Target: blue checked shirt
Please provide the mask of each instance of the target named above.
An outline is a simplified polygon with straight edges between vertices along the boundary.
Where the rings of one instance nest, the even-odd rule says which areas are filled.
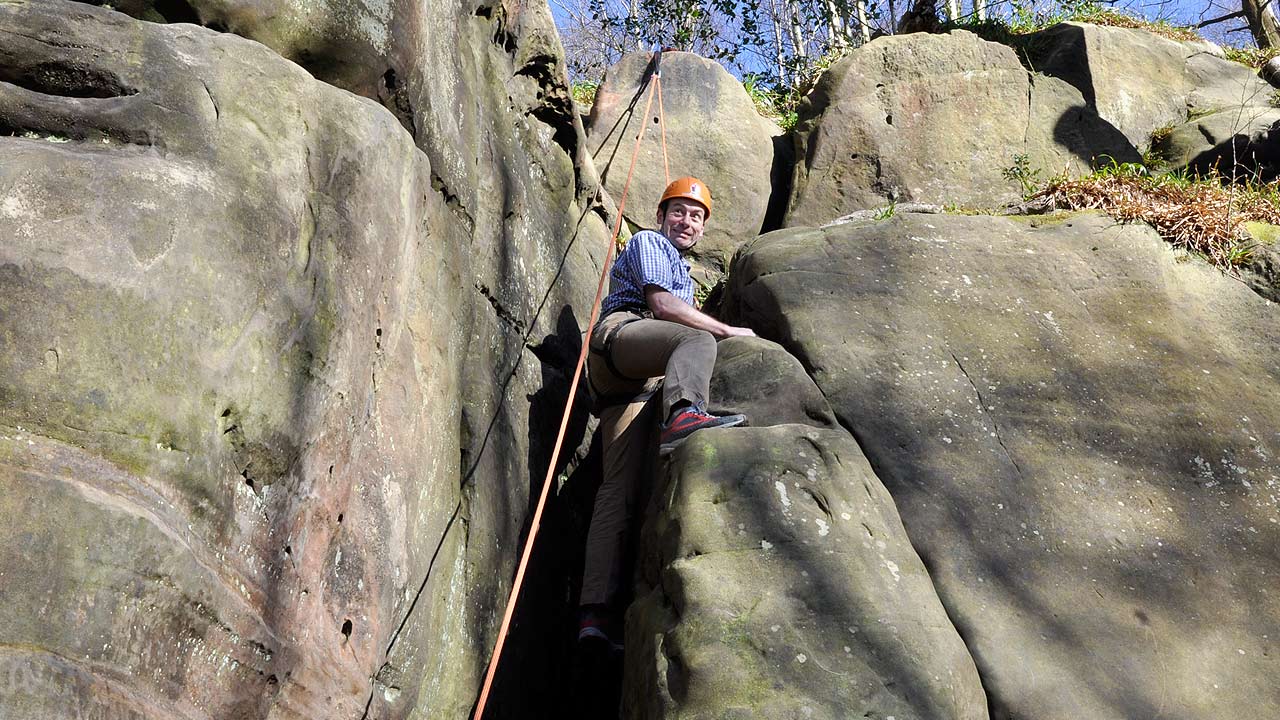
[[[602,304],[601,318],[620,308],[634,307],[642,309],[648,308],[644,290],[646,285],[653,285],[663,288],[690,305],[694,305],[694,285],[689,274],[689,265],[683,261],[675,247],[660,233],[650,230],[642,230],[631,237],[626,247],[616,261],[610,273],[610,292]]]

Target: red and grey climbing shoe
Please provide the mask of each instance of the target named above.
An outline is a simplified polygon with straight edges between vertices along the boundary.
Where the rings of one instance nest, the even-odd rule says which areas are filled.
[[[706,428],[730,427],[742,424],[747,420],[742,414],[721,416],[710,415],[697,406],[690,406],[676,413],[661,429],[659,453],[664,455],[670,452],[686,438],[696,431]]]
[[[581,608],[578,640],[579,644],[592,644],[597,643],[611,651],[618,652],[624,648],[621,642],[615,642],[614,638],[619,636],[617,629],[618,622],[614,614],[597,606]]]

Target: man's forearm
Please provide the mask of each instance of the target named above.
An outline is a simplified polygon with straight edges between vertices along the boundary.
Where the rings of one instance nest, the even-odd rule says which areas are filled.
[[[705,330],[718,337],[728,337],[731,333],[730,326],[683,302],[676,302],[665,307],[660,311],[653,308],[654,316],[658,319],[679,323],[697,329]]]
[[[750,329],[732,326],[718,320],[686,303],[669,292],[649,286],[646,291],[646,300],[656,319],[679,323],[693,328],[707,331],[719,338],[741,335],[755,335]]]

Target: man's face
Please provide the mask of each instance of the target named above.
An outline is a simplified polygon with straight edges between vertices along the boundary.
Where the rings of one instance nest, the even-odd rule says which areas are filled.
[[[665,211],[660,207],[657,214],[658,229],[679,251],[683,252],[693,247],[703,235],[706,209],[698,203],[680,198],[673,198],[666,203]]]

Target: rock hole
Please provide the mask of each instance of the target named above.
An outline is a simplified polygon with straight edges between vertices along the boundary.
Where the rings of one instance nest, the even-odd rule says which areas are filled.
[[[222,411],[220,417],[225,418],[229,417],[232,412],[230,406]]]
[[[482,5],[474,11],[474,16],[491,19],[493,14],[493,6]]]
[[[850,155],[850,159],[855,160],[856,160],[860,157],[860,153],[853,153]]]
[[[349,639],[352,633],[353,627],[352,621],[348,617],[344,622],[341,628],[341,633],[345,639]]]
[[[340,525],[343,522],[344,518],[344,514],[340,513],[339,513],[337,517],[337,521]]]
[[[93,67],[66,60],[57,60],[24,67],[0,67],[0,81],[8,82],[40,94],[65,97],[99,99],[133,95],[138,91],[126,86],[114,75]]]
[[[284,549],[284,553],[287,557],[292,555],[292,550],[291,545],[286,545]]]
[[[266,680],[267,684],[273,686],[278,685],[279,681],[276,675],[272,674]]]
[[[185,0],[155,0],[152,7],[157,12],[169,23],[182,23],[201,24],[200,16],[193,6]]]
[[[254,480],[248,476],[244,476],[244,481],[247,486],[252,490],[256,490]]]
[[[399,79],[394,68],[388,68],[382,77],[381,86],[378,90],[378,100],[396,115],[402,126],[412,135],[416,137],[416,129],[414,121],[414,111],[407,90]]]
[[[891,125],[893,124],[893,118],[891,114],[890,115],[886,115],[885,120],[886,124]]]

